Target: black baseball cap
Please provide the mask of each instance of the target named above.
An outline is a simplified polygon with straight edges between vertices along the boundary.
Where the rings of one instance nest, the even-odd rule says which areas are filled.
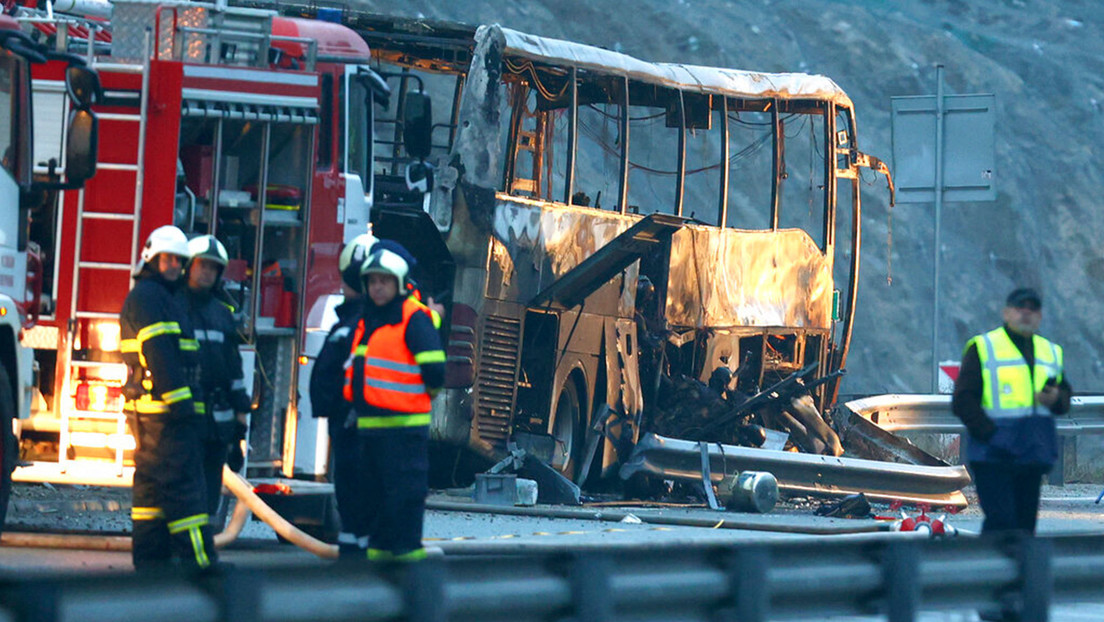
[[[1010,293],[1006,300],[1006,306],[1016,308],[1032,306],[1037,309],[1040,309],[1042,305],[1041,298],[1037,291],[1031,288],[1017,288]]]

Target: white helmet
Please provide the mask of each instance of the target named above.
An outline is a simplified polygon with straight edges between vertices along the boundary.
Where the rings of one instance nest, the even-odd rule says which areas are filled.
[[[178,227],[167,225],[158,228],[151,232],[144,245],[140,254],[140,260],[135,270],[135,276],[147,265],[154,261],[158,254],[167,253],[181,257],[182,262],[187,260],[190,255],[187,237]]]
[[[398,254],[388,249],[379,249],[369,255],[362,265],[360,272],[362,278],[373,273],[387,274],[395,277],[401,287],[404,283],[409,270],[408,263]]]
[[[339,270],[343,283],[348,287],[356,292],[363,293],[363,286],[360,276],[360,269],[367,258],[370,250],[376,243],[378,239],[370,233],[364,233],[351,240],[343,249],[339,258]]]
[[[226,249],[218,239],[211,235],[203,235],[190,240],[187,245],[189,250],[189,259],[193,260],[201,257],[215,262],[224,267],[228,264],[228,255]]]

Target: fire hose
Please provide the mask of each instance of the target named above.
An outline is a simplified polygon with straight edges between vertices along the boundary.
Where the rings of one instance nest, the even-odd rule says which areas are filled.
[[[240,508],[248,508],[241,511],[243,518],[240,522],[244,523],[244,516],[250,511],[267,524],[281,537],[301,548],[321,558],[328,559],[337,559],[338,553],[337,546],[325,543],[303,532],[282,517],[255,494],[252,487],[243,477],[224,466],[223,483],[239,500],[234,513],[236,518]],[[223,546],[235,539],[238,533],[229,534],[230,526],[216,537],[216,546]],[[221,545],[217,539],[225,537]]]
[[[231,517],[224,530],[214,537],[216,548],[223,548],[237,538],[251,513],[266,523],[281,537],[295,545],[323,559],[337,559],[337,547],[321,541],[305,533],[287,521],[265,503],[254,493],[251,485],[241,476],[223,465],[223,484],[238,500]],[[59,548],[116,551],[129,551],[132,547],[131,538],[126,536],[106,536],[75,534],[19,533],[3,533],[0,543],[5,546],[15,546],[41,548]]]

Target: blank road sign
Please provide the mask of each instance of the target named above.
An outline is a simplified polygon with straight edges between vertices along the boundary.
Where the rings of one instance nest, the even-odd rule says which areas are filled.
[[[944,95],[943,171],[944,201],[955,202],[993,201],[996,197],[995,180],[995,98],[993,94]],[[893,175],[897,190],[897,201],[904,203],[935,202],[936,95],[892,97],[893,151]]]

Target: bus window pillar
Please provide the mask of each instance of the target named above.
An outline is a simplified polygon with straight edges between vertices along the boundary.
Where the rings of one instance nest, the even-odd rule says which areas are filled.
[[[621,214],[627,214],[627,202],[629,167],[629,107],[630,103],[629,92],[629,80],[627,76],[623,79],[623,98],[621,112],[621,158],[619,200],[619,209]]]
[[[775,232],[778,228],[779,218],[779,211],[782,189],[781,185],[785,174],[784,149],[784,122],[780,119],[778,101],[772,101],[770,106],[773,137],[772,168],[773,177],[771,201],[770,229]]]
[[[728,98],[721,96],[720,110],[721,114],[720,140],[721,142],[720,191],[718,223],[719,228],[725,228],[727,223],[727,206],[729,187],[729,167],[730,149],[728,131]]]
[[[683,216],[685,178],[686,171],[685,169],[686,159],[686,119],[685,100],[683,92],[678,90],[679,123],[676,188],[675,205],[675,214],[679,216]]]

